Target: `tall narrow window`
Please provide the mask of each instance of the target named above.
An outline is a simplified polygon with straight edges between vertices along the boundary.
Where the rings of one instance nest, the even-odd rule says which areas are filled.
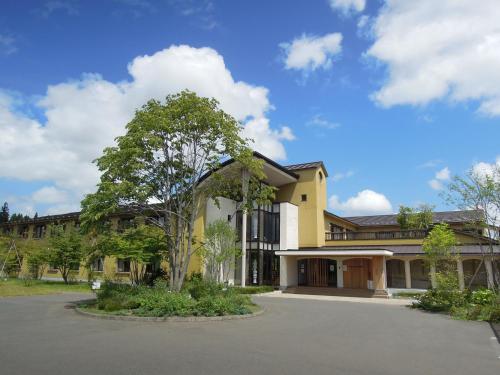
[[[301,196],[301,200],[302,202],[306,202],[307,200],[307,194],[302,194]]]

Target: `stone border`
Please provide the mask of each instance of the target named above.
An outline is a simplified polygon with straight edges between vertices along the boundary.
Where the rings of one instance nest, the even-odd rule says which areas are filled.
[[[258,311],[250,314],[238,315],[212,316],[214,317],[198,316],[192,316],[182,317],[178,316],[166,317],[146,317],[122,315],[100,314],[82,310],[77,304],[88,301],[82,301],[78,303],[74,303],[71,307],[75,310],[75,312],[83,316],[107,320],[135,321],[142,322],[200,322],[215,321],[238,320],[246,319],[258,316],[264,313],[264,309],[262,308]]]

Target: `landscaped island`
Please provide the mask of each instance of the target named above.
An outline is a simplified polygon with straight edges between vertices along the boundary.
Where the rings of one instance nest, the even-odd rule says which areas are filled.
[[[189,281],[185,282],[183,289],[179,292],[170,292],[165,282],[158,282],[153,286],[135,286],[128,284],[118,284],[106,282],[97,293],[97,301],[93,304],[83,305],[84,310],[90,312],[143,317],[202,316],[211,317],[216,316],[252,314],[260,309],[252,302],[249,293],[267,292],[273,288],[248,288],[244,289],[232,287],[226,287],[222,284],[204,281],[200,278],[194,277]]]

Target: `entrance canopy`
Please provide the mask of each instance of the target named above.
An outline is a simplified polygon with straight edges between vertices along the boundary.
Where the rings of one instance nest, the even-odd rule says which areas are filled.
[[[276,251],[275,254],[279,256],[306,256],[310,257],[327,256],[389,256],[393,256],[393,252],[388,250],[286,250],[284,251]]]

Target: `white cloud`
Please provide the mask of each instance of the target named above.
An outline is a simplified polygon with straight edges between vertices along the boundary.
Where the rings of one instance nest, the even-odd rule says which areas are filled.
[[[442,190],[444,187],[443,183],[440,181],[436,179],[431,179],[433,180],[429,180],[428,183],[431,188],[435,190]]]
[[[436,176],[436,179],[444,181],[450,179],[450,171],[448,167],[446,167],[436,172],[435,178]]]
[[[393,212],[392,205],[385,195],[376,192],[372,190],[367,189],[360,192],[355,196],[349,198],[345,201],[341,202],[338,196],[334,195],[329,198],[329,208],[333,210],[339,210],[345,215],[364,215],[385,214],[389,214]]]
[[[484,177],[488,176],[492,177],[494,176],[499,179],[500,179],[500,156],[497,156],[495,163],[479,162],[473,165],[472,169],[475,174],[480,177]]]
[[[444,168],[440,170],[435,173],[435,178],[431,180],[428,182],[431,188],[435,190],[441,190],[445,187],[444,186],[443,182],[448,181],[450,178],[451,173],[448,167],[444,167]]]
[[[331,68],[333,59],[337,55],[341,52],[342,35],[339,33],[332,33],[322,36],[316,36],[303,34],[301,37],[296,38],[290,43],[285,43],[279,44],[286,54],[284,61],[286,69],[302,70],[306,72],[315,70],[319,68],[327,69]]]
[[[4,35],[0,34],[0,54],[9,55],[14,53],[17,51],[17,47],[15,45],[15,38],[9,35]]]
[[[67,199],[67,191],[60,190],[53,186],[47,186],[35,191],[32,195],[32,200],[36,203],[43,203],[52,204],[65,202]]]
[[[500,76],[497,71],[500,64],[500,30],[498,26],[500,11],[498,0],[483,0],[480,4],[467,0],[424,0],[418,1],[396,0],[386,0],[374,23],[373,30],[375,41],[366,54],[387,65],[388,79],[372,97],[379,104],[386,107],[401,104],[422,105],[434,100],[444,98],[454,102],[463,102],[476,99],[480,104],[479,111],[490,116],[500,115]]]
[[[340,172],[335,174],[331,177],[332,181],[337,182],[343,179],[345,179],[353,176],[354,175],[354,171],[350,170],[346,172]]]
[[[437,166],[443,162],[442,160],[438,159],[433,159],[417,166],[417,168],[433,168]]]
[[[329,0],[330,7],[335,11],[335,10],[339,10],[344,14],[348,14],[356,12],[362,12],[365,8],[366,4],[366,0]]]
[[[76,2],[73,0],[49,0],[44,3],[42,8],[36,11],[43,17],[48,18],[55,12],[59,11],[64,12],[68,15],[74,16],[79,14]]]
[[[18,97],[0,90],[0,132],[2,136],[2,146],[0,150],[0,177],[29,181],[51,181],[54,187],[68,193],[68,204],[73,204],[81,199],[83,194],[94,190],[99,177],[98,171],[91,161],[101,155],[103,148],[114,143],[114,138],[124,133],[124,127],[133,116],[135,110],[151,98],[162,99],[169,94],[189,89],[201,95],[218,99],[223,109],[245,123],[243,134],[256,140],[253,148],[274,159],[286,159],[286,153],[282,142],[294,139],[292,131],[287,127],[272,129],[266,116],[267,112],[272,109],[266,88],[234,80],[223,59],[215,50],[208,48],[195,48],[185,45],[169,47],[154,54],[136,57],[128,66],[131,80],[113,83],[96,74],[86,74],[80,79],[49,86],[46,95],[36,104],[47,120],[43,123],[30,117],[19,109]]]
[[[326,119],[325,119],[322,115],[318,114],[314,116],[306,123],[307,126],[312,127],[317,127],[323,129],[332,130],[337,128],[341,125],[339,123],[333,122]]]

